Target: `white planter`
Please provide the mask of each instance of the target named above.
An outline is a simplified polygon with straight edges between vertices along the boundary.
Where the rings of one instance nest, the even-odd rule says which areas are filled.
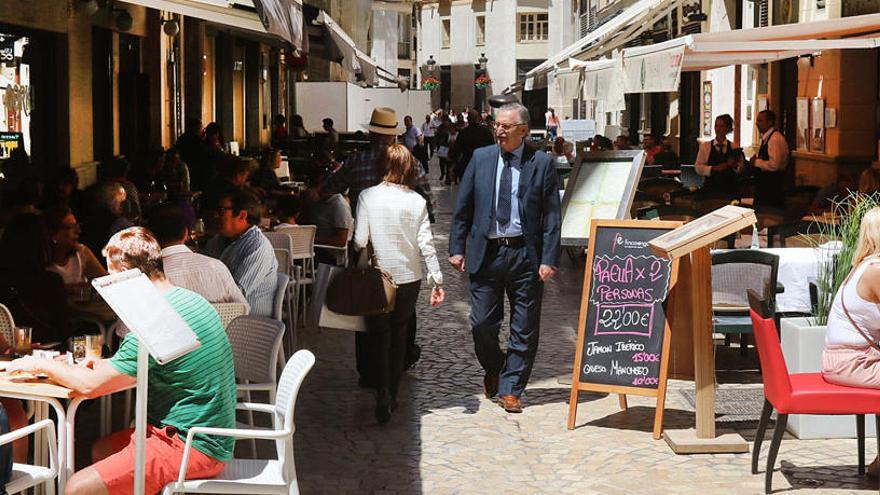
[[[826,327],[810,325],[811,318],[785,318],[781,320],[781,346],[789,373],[811,373],[821,371],[822,353],[824,348]],[[856,438],[855,416],[791,415],[788,421],[788,431],[798,438],[806,439]],[[866,417],[866,436],[875,436],[874,421]]]

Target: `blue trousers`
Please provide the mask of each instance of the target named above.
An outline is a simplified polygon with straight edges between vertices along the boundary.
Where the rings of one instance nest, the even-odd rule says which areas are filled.
[[[499,246],[489,243],[484,260],[478,272],[470,276],[470,287],[472,310],[470,317],[477,358],[486,373],[499,373],[499,395],[521,396],[528,382],[538,345],[541,301],[543,286],[538,277],[538,269],[528,258],[526,246],[516,247]],[[504,318],[504,298],[505,294],[510,304],[510,334],[506,354],[501,350],[498,337]]]

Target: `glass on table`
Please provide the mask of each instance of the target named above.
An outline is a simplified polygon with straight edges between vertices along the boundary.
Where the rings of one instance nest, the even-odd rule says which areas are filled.
[[[21,356],[30,355],[32,352],[32,328],[30,327],[19,326],[14,328],[13,335],[14,340],[13,347],[14,354]]]
[[[85,352],[87,358],[101,359],[103,355],[104,336],[100,334],[95,334],[93,335],[86,335],[86,348]]]
[[[71,338],[71,342],[70,349],[72,353],[74,362],[75,364],[79,364],[85,361],[87,356],[87,340],[85,335],[81,335],[79,336],[75,336]]]

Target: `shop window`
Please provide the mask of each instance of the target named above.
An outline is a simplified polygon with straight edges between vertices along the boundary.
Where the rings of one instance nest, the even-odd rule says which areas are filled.
[[[24,36],[0,33],[0,160],[8,158],[15,149],[21,147],[30,155],[31,134],[30,132],[31,98],[30,65],[25,62],[25,54],[30,40]]]
[[[398,59],[411,59],[412,28],[412,16],[408,14],[398,14]]]
[[[539,42],[548,40],[548,13],[527,13],[519,15],[519,40],[527,42]]]
[[[451,19],[441,19],[441,48],[450,48],[451,28]]]

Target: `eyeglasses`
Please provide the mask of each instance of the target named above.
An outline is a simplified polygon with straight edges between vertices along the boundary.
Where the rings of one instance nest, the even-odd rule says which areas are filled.
[[[510,124],[498,122],[494,122],[493,124],[494,128],[499,129],[501,129],[505,131],[509,131],[513,129],[518,126],[525,125],[525,123],[516,123]]]

